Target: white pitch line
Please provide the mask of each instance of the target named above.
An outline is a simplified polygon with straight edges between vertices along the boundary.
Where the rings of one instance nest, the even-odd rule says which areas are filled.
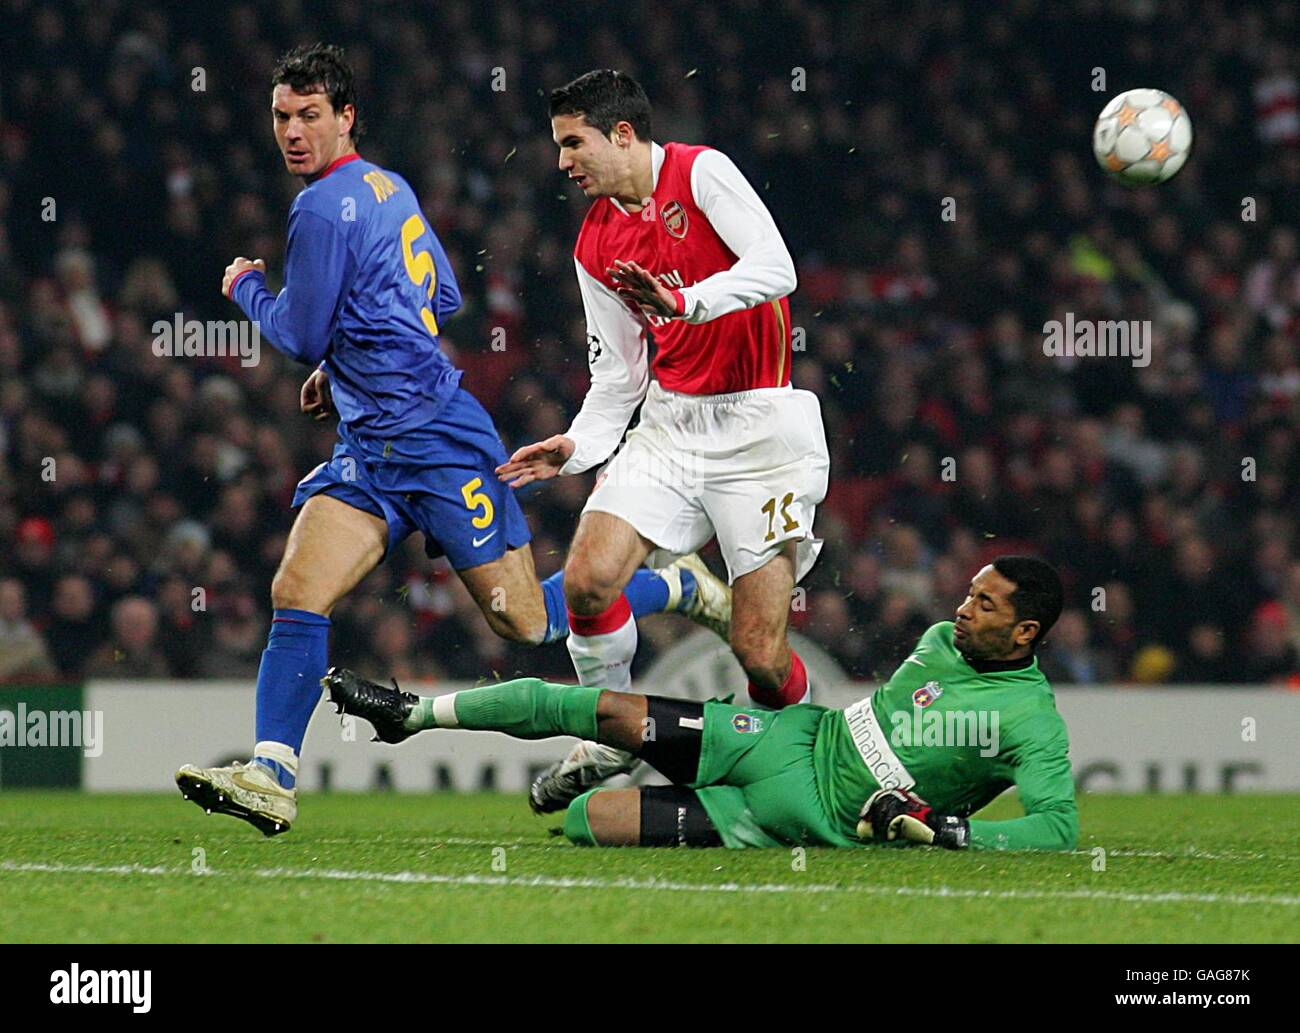
[[[442,874],[423,872],[377,872],[330,869],[260,868],[245,870],[208,870],[201,875],[230,877],[247,876],[264,879],[299,879],[425,885],[545,888],[556,889],[631,890],[696,893],[773,894],[836,894],[953,899],[1023,900],[1094,900],[1144,904],[1183,903],[1300,907],[1300,896],[1179,892],[1148,893],[1113,890],[1064,890],[984,889],[823,884],[737,883],[690,883],[667,880],[618,878]],[[83,874],[178,876],[199,874],[188,868],[165,868],[134,865],[104,866],[2,861],[0,871]]]
[[[111,866],[53,864],[47,863],[0,861],[0,870],[19,872],[72,873],[130,875],[151,875],[156,876],[182,874],[182,869],[155,866],[144,866],[135,864]]]
[[[409,841],[413,847],[422,844],[428,844],[423,848],[447,846],[473,846],[502,847],[513,849],[525,846],[538,847],[546,849],[556,848],[571,849],[566,840],[555,843],[538,842],[535,838],[485,839],[453,836],[435,837],[414,834],[410,835],[394,837],[395,841]],[[355,845],[356,839],[343,837],[322,837],[313,839],[313,844],[326,845]]]
[[[1260,852],[1216,852],[1204,851],[1192,848],[1182,851],[1135,850],[1111,849],[1102,847],[1108,857],[1127,857],[1184,860],[1217,860],[1240,861],[1274,860],[1283,861],[1295,860],[1297,855],[1291,854],[1280,854],[1272,855]],[[1094,849],[1099,848],[1100,844],[1090,848],[1082,848],[1072,851],[1073,855],[1091,856]]]

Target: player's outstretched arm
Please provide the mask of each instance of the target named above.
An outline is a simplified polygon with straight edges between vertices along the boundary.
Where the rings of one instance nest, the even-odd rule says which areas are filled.
[[[1074,783],[1068,757],[1068,745],[1063,724],[1057,716],[1051,723],[1044,722],[1042,732],[1017,752],[1014,776],[1019,797],[1025,811],[1024,817],[1000,821],[970,821],[972,845],[983,848],[1011,850],[1073,850],[1080,834]]]
[[[1029,813],[1022,817],[1000,821],[982,821],[974,820],[970,821],[972,845],[981,848],[1001,850],[1032,850],[1065,851],[1072,850],[1077,846],[1079,831],[1077,808],[1072,804]]]
[[[1027,813],[1023,817],[998,821],[970,820],[956,816],[937,813],[926,801],[910,791],[898,789],[879,790],[870,797],[861,812],[857,830],[860,838],[879,842],[904,841],[953,849],[1037,850],[1062,851],[1075,849],[1078,838],[1078,819],[1072,783],[1066,766],[1067,783],[1063,784],[1054,776],[1043,782],[1040,773],[1018,772],[1017,783]]]
[[[877,791],[862,809],[857,831],[860,838],[879,842],[906,841],[951,849],[978,848],[1005,850],[1042,850],[1061,851],[1074,849],[1078,836],[1077,810],[1073,803],[1056,805],[1029,813],[1022,817],[1000,821],[968,820],[957,816],[937,814],[924,800],[907,791],[895,789]]]
[[[495,470],[500,480],[506,481],[511,488],[518,488],[537,480],[543,480],[556,476],[575,450],[574,441],[564,435],[555,435],[547,439],[517,449],[506,463],[499,466]]]

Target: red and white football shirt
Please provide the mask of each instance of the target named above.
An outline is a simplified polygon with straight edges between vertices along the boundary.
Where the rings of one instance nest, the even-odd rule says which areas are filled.
[[[575,262],[586,315],[592,384],[581,410],[567,433],[576,443],[575,452],[560,473],[576,473],[600,463],[615,450],[648,387],[647,333],[654,336],[653,372],[663,389],[688,395],[714,395],[789,385],[792,335],[787,297],[796,286],[793,262],[768,209],[731,160],[711,147],[652,144],[653,192],[640,212],[630,212],[612,198],[597,198],[587,214],[575,248]],[[651,318],[617,296],[609,270],[616,259],[638,262],[675,294],[682,316],[668,319]]]

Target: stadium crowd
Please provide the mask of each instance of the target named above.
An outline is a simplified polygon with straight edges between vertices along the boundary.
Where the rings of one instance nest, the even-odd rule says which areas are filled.
[[[269,583],[290,526],[294,483],[329,454],[334,430],[298,413],[302,369],[263,344],[258,362],[156,355],[154,321],[236,319],[218,285],[234,255],[265,257],[276,287],[288,207],[300,184],[286,173],[271,136],[268,78],[279,53],[318,38],[344,44],[358,74],[363,155],[410,180],[456,269],[466,304],[442,338],[511,447],[564,430],[587,388],[585,331],[570,253],[586,204],[558,171],[545,108],[547,90],[592,67],[620,67],[641,80],[655,106],[655,138],[711,143],[730,154],[764,195],[796,258],[794,383],[820,395],[832,456],[832,492],[816,517],[825,552],[794,601],[794,623],[859,679],[887,676],[930,622],[950,616],[974,571],[992,554],[1032,549],[1059,565],[1069,603],[1041,660],[1055,683],[1300,681],[1300,256],[1297,241],[1300,153],[1296,5],[1019,0],[997,5],[658,0],[571,11],[560,5],[313,2],[179,6],[151,0],[53,3],[0,0],[0,678],[255,677],[269,619]],[[373,676],[460,678],[570,670],[564,646],[527,650],[496,640],[453,575],[425,559],[417,535],[334,611],[333,658]],[[1134,86],[1160,86],[1184,102],[1197,133],[1193,157],[1170,184],[1131,192],[1107,180],[1090,156],[1091,123],[1109,95]],[[1152,361],[1045,356],[1043,324],[1070,312],[1077,319],[1150,320]],[[593,476],[551,480],[526,499],[540,574],[557,570]],[[641,668],[682,631],[675,617],[643,622]]]

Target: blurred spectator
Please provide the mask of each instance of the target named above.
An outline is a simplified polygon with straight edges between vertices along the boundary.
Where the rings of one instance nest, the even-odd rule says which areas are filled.
[[[59,671],[65,678],[80,678],[88,661],[104,637],[103,623],[97,610],[94,590],[89,580],[81,575],[69,575],[59,579],[55,587],[52,605],[52,619],[45,632],[51,654]]]
[[[1133,659],[1130,673],[1132,680],[1140,684],[1156,684],[1168,681],[1174,671],[1177,659],[1173,651],[1163,645],[1153,644],[1140,648]]]
[[[1214,624],[1196,624],[1189,632],[1186,652],[1175,669],[1174,677],[1177,681],[1190,684],[1200,684],[1246,680],[1244,670],[1234,668],[1233,662],[1227,653],[1226,637],[1222,628]]]
[[[1114,682],[1117,673],[1113,662],[1108,654],[1095,648],[1091,643],[1088,622],[1079,610],[1065,610],[1050,633],[1039,657],[1040,668],[1052,684],[1097,684]]]
[[[876,680],[886,680],[911,652],[918,638],[928,626],[924,615],[915,608],[911,600],[905,595],[897,593],[886,596],[877,622],[873,628],[869,643],[869,667],[865,674]]]
[[[1296,674],[1300,667],[1297,661],[1297,652],[1290,640],[1289,619],[1285,608],[1277,602],[1269,602],[1260,606],[1252,617],[1250,630],[1249,649],[1243,669],[1235,673],[1244,682],[1285,682],[1289,676]]]
[[[214,678],[241,678],[256,679],[266,641],[267,614],[259,610],[251,594],[244,589],[222,594],[213,616],[215,621],[210,640],[203,650],[196,666],[196,676]]]
[[[149,600],[136,596],[128,596],[114,604],[110,613],[111,637],[92,655],[85,672],[88,677],[151,679],[167,677],[170,672],[166,659],[156,644],[158,621],[156,607]]]
[[[369,652],[357,665],[357,669],[368,677],[383,681],[394,677],[400,682],[427,676],[428,667],[420,663],[415,654],[410,614],[394,609],[387,609],[374,620],[369,634]]]
[[[43,517],[31,516],[20,521],[15,532],[15,545],[11,570],[21,581],[24,587],[26,603],[37,613],[47,612],[55,575],[52,564],[55,535],[50,522]]]
[[[26,616],[26,597],[23,584],[15,578],[0,579],[0,680],[32,679],[37,680],[48,678],[55,673],[55,667],[49,657],[45,641]]]
[[[199,676],[200,662],[210,649],[212,621],[208,613],[208,591],[204,585],[189,586],[179,575],[167,578],[158,588],[156,596],[160,625],[159,645],[173,674],[178,677],[188,678]]]
[[[837,591],[823,590],[815,593],[809,598],[809,610],[812,617],[808,625],[808,634],[847,671],[856,671],[865,667],[868,651],[864,632],[853,626],[850,608],[843,594]]]
[[[884,591],[897,593],[907,598],[913,607],[920,609],[928,608],[932,601],[932,579],[925,565],[924,546],[920,535],[915,528],[905,525],[895,525],[886,532],[884,542],[885,546],[884,567],[880,580]]]
[[[1300,656],[1300,562],[1291,565],[1288,569],[1283,589],[1282,602],[1286,614],[1291,646]]]

